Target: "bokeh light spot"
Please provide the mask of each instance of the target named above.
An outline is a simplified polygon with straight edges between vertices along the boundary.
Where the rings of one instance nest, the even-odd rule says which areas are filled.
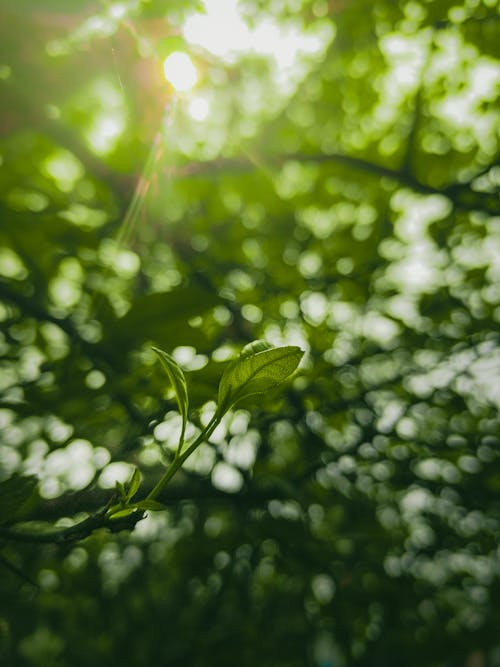
[[[198,75],[195,67],[189,56],[185,53],[176,51],[170,54],[164,61],[164,75],[167,81],[179,92],[186,92],[194,87],[198,80]]]

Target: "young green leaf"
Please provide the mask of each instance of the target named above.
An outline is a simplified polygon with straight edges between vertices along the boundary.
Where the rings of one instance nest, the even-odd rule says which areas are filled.
[[[133,504],[133,507],[142,510],[159,511],[167,509],[167,507],[161,503],[157,501],[150,499],[146,499]]]
[[[260,345],[250,344],[255,347],[244,347],[243,355],[227,367],[220,381],[218,400],[218,412],[222,415],[236,403],[249,396],[262,393],[278,385],[295,371],[304,353],[298,346],[288,346],[277,348],[270,348],[261,341],[256,341]]]
[[[133,505],[122,508],[118,505],[111,507],[108,511],[107,515],[110,519],[114,519],[123,518],[129,516],[134,513],[138,509]]]
[[[119,496],[120,496],[120,500],[123,504],[127,502],[127,492],[125,488],[125,485],[117,480],[115,482],[115,486]]]
[[[130,501],[136,494],[140,486],[141,480],[141,475],[139,469],[135,468],[130,481],[128,485],[128,489],[126,495],[127,501]]]
[[[178,451],[180,452],[183,442],[187,421],[189,405],[186,380],[183,371],[171,355],[156,347],[151,347],[157,355],[173,387],[182,421],[182,427],[179,442]]]
[[[240,360],[254,355],[257,353],[270,349],[273,349],[273,346],[263,340],[256,340],[244,346],[240,353]]]
[[[167,509],[167,507],[161,503],[152,499],[145,499],[134,503],[132,503],[124,507],[120,504],[114,505],[108,509],[107,516],[112,519],[123,518],[132,514],[138,510],[141,511],[161,511]]]

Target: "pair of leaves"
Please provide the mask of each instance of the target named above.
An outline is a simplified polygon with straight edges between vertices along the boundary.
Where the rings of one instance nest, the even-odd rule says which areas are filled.
[[[150,511],[158,511],[165,510],[166,506],[152,499],[145,499],[135,503],[131,503],[124,507],[118,504],[111,507],[108,511],[108,516],[113,519],[123,518],[138,510],[143,511],[149,510]]]
[[[230,363],[225,370],[219,385],[217,414],[221,417],[237,403],[250,396],[263,393],[277,386],[293,373],[297,368],[304,353],[298,346],[288,346],[275,348],[263,341],[255,341],[244,347],[239,358]],[[168,354],[159,348],[153,347],[154,351],[158,356],[174,390],[179,410],[183,421],[179,444],[179,452],[183,443],[189,408],[186,380],[183,371],[174,359]]]
[[[157,511],[166,509],[164,505],[154,500],[147,499],[133,503],[131,502],[139,490],[141,482],[141,474],[136,467],[129,482],[125,484],[116,481],[116,487],[120,496],[120,502],[109,508],[107,515],[112,519],[122,518],[131,514],[137,510],[146,511],[146,510]]]
[[[203,434],[214,428],[228,410],[240,401],[254,395],[261,394],[277,386],[296,370],[304,353],[299,347],[289,346],[274,348],[263,341],[254,341],[243,349],[239,358],[230,363],[225,369],[219,385],[217,410],[210,424],[191,447],[196,446],[201,440]],[[153,347],[172,386],[182,420],[182,425],[176,457],[173,464],[179,466],[182,462],[181,453],[188,417],[189,403],[186,380],[183,371],[172,356],[159,348]],[[135,503],[131,502],[139,488],[141,479],[139,472],[136,468],[127,486],[117,482],[117,488],[120,495],[120,502],[108,509],[108,516],[114,518],[126,517],[136,511],[161,510],[165,507],[150,497]],[[170,468],[150,495],[154,496],[170,478],[169,472],[178,468]]]
[[[130,501],[136,494],[140,486],[141,480],[141,475],[138,469],[135,468],[131,478],[128,483],[124,484],[116,480],[116,487],[119,494],[122,505],[127,505]]]

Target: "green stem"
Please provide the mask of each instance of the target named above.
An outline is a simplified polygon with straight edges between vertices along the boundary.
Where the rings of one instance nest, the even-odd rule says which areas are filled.
[[[179,457],[181,453],[182,448],[184,444],[185,432],[186,427],[186,423],[183,419],[183,422],[180,436],[175,456],[175,458]]]
[[[146,499],[149,500],[155,499],[174,475],[184,462],[197,448],[202,442],[208,439],[220,422],[221,416],[217,411],[208,424],[189,447],[181,455],[178,449],[173,461],[155,486],[149,494]]]

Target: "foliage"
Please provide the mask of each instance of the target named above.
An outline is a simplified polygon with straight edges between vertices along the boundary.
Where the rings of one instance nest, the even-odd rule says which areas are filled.
[[[493,1],[240,1],[247,25],[274,37],[275,58],[249,50],[224,55],[219,44],[192,38],[183,28],[202,7],[199,2],[20,1],[2,4],[0,52],[0,569],[0,664],[28,667],[130,664],[359,667],[497,667],[500,663],[500,555],[499,328],[500,310],[498,15]],[[163,58],[176,49],[188,52],[200,76],[194,91],[178,94],[163,80]]]

